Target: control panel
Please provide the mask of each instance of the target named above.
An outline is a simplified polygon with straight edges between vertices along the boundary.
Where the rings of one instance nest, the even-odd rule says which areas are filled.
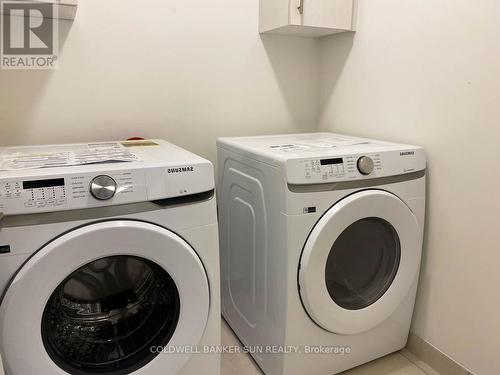
[[[381,158],[379,154],[367,156],[349,156],[337,158],[302,160],[298,161],[298,168],[303,169],[303,179],[307,181],[322,182],[355,178],[360,175],[369,175],[374,172],[382,169],[382,165]]]
[[[21,205],[28,209],[33,208],[54,207],[63,205],[67,203],[67,196],[65,182],[64,178],[57,178],[53,179],[17,181],[5,182],[0,185],[0,195],[6,203],[11,202],[15,202],[16,205]]]
[[[116,171],[108,174],[87,174],[66,175],[62,177],[36,179],[28,178],[20,180],[19,179],[0,181],[0,211],[10,214],[25,214],[94,207],[106,205],[122,204],[148,200],[144,173],[140,171]]]
[[[212,163],[201,159],[197,159],[188,164],[179,164],[175,163],[156,166],[143,165],[136,168],[126,169],[119,165],[114,168],[104,168],[100,165],[88,171],[80,171],[73,173],[62,173],[58,174],[46,173],[45,169],[25,171],[26,177],[17,177],[20,173],[16,171],[12,173],[12,177],[0,176],[0,214],[7,216],[91,208],[159,200],[206,192],[214,189],[214,180]]]
[[[286,163],[286,172],[288,183],[296,184],[326,183],[347,181],[359,179],[374,178],[403,174],[425,169],[425,158],[421,150],[403,152],[399,151],[380,152],[360,154],[344,155],[340,157],[322,157],[302,159],[289,159]]]

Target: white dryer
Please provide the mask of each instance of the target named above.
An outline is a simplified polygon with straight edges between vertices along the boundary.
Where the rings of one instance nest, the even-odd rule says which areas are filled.
[[[6,375],[76,375],[105,374],[170,375],[219,374],[219,356],[199,354],[204,345],[220,345],[219,257],[213,168],[210,162],[162,140],[147,141],[6,148],[0,149],[0,157],[4,166],[0,176],[0,289],[3,293],[0,308],[0,351]],[[25,169],[40,164],[79,164],[92,159],[115,158],[115,150],[133,161]]]
[[[224,317],[267,375],[332,375],[406,347],[418,282],[424,223],[425,197],[425,157],[423,148],[327,133],[308,134],[218,139],[219,217],[221,256],[222,308]]]

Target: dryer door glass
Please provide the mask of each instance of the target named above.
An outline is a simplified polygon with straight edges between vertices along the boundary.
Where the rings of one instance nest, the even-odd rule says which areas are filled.
[[[111,256],[94,261],[82,267],[66,278],[52,294],[44,310],[42,321],[42,336],[46,350],[54,361],[63,369],[72,374],[95,374],[100,373],[127,374],[140,368],[153,359],[151,347],[164,346],[173,335],[179,318],[180,302],[178,290],[171,276],[160,266],[143,258],[132,256]]]
[[[347,227],[340,235],[334,243],[327,258],[325,277],[327,289],[330,296],[340,307],[350,310],[358,310],[368,307],[382,297],[391,285],[397,273],[400,261],[401,253],[400,241],[397,232],[389,222],[380,218],[371,217],[359,220]]]

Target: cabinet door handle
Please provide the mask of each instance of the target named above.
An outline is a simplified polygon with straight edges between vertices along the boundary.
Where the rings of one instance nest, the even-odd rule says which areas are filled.
[[[300,14],[303,14],[304,10],[304,0],[300,0],[299,5],[297,8]]]

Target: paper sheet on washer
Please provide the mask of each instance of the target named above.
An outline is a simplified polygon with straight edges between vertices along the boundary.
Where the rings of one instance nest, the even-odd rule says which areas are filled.
[[[370,143],[370,141],[365,141],[357,139],[345,138],[346,137],[336,136],[338,137],[333,137],[310,140],[311,141],[303,141],[299,143],[291,143],[272,145],[269,147],[275,151],[286,153],[295,153],[307,151],[325,150],[335,148],[342,147],[346,147],[358,145],[365,145]]]
[[[72,149],[65,145],[48,147],[32,148],[17,148],[7,149],[0,157],[0,170],[12,170],[33,169],[59,167],[114,162],[130,162],[139,160],[137,155],[124,147],[119,142],[111,142],[109,143],[92,143],[84,145],[79,145]]]

